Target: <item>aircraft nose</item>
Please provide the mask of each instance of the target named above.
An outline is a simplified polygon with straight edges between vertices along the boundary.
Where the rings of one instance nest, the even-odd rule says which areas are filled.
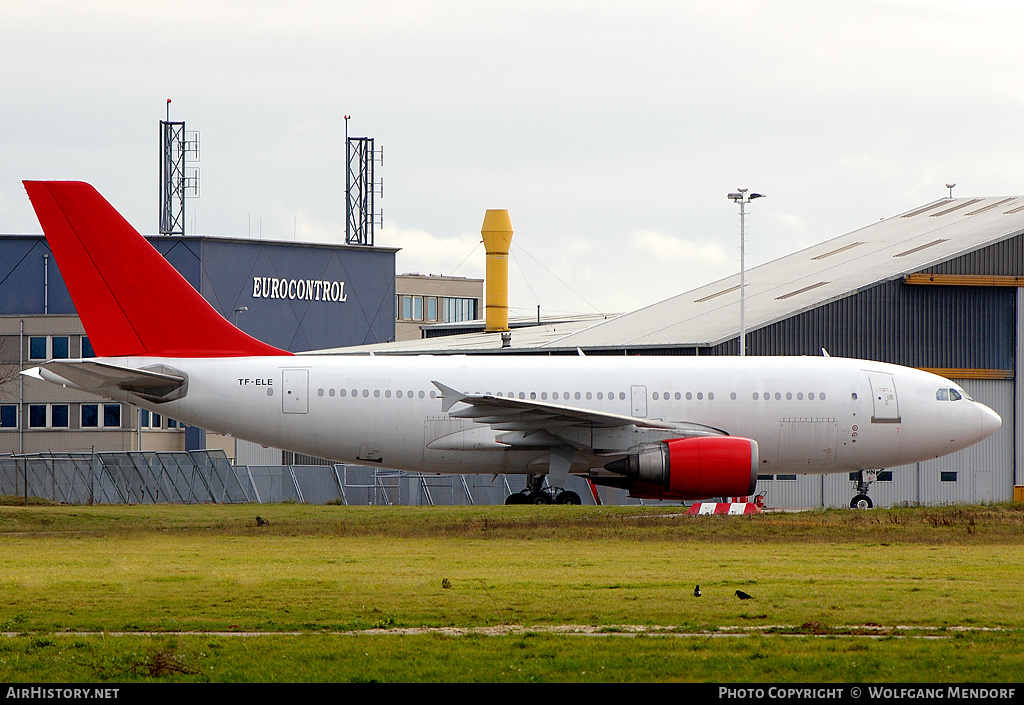
[[[1001,426],[1002,422],[1001,417],[991,409],[983,404],[977,404],[981,413],[981,431],[980,440],[988,437],[995,433]]]

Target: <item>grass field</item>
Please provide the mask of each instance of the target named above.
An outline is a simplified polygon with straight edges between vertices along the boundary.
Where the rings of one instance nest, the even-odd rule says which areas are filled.
[[[687,517],[667,507],[345,507],[284,504],[202,506],[0,507],[0,679],[7,682],[250,681],[716,681],[849,681],[1024,681],[1024,544],[1024,506],[1014,505],[768,514],[751,517]],[[738,601],[737,588],[755,599]],[[257,512],[270,523],[256,527]]]

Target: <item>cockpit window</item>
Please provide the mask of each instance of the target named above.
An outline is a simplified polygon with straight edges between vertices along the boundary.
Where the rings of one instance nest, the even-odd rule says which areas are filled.
[[[937,390],[936,395],[936,399],[940,401],[947,401],[949,398],[949,390],[944,388]]]
[[[953,389],[949,389],[949,396],[951,401],[954,401],[962,399],[961,394],[957,390]]]
[[[936,393],[936,399],[940,401],[955,401],[960,400],[966,397],[966,398],[970,399],[970,397],[956,389],[950,388],[938,389]]]

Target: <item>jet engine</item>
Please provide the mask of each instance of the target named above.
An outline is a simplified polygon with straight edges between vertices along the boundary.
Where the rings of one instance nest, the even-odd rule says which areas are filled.
[[[608,464],[604,469],[624,475],[629,479],[630,496],[652,499],[693,500],[713,497],[744,496],[754,495],[759,461],[757,442],[748,438],[725,436],[708,436],[678,439],[643,444],[630,448],[626,457]]]

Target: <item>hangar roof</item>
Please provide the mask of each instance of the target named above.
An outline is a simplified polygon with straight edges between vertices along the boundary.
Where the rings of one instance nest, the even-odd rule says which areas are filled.
[[[1003,197],[944,198],[748,270],[745,275],[745,315],[747,332],[769,325],[883,282],[903,277],[1024,232],[1024,196]],[[516,330],[514,348],[566,349],[608,347],[703,347],[717,345],[736,337],[739,332],[740,273],[646,307],[605,320],[530,335]],[[496,333],[411,341],[418,352],[494,349]],[[391,346],[362,346],[360,350],[397,351]]]
[[[883,282],[898,278],[1024,232],[1024,197],[1000,197],[941,199],[748,270],[745,277],[745,315],[748,332]],[[634,347],[643,346],[716,345],[738,336],[740,273],[558,339],[557,346],[583,347],[613,344]]]
[[[416,339],[315,351],[300,354],[413,354],[494,351],[502,347],[501,332],[490,333],[482,331],[423,339]],[[512,352],[526,348],[533,349],[540,348],[565,336],[593,325],[596,319],[610,318],[610,316],[588,315],[577,318],[565,318],[536,325],[511,328]]]

